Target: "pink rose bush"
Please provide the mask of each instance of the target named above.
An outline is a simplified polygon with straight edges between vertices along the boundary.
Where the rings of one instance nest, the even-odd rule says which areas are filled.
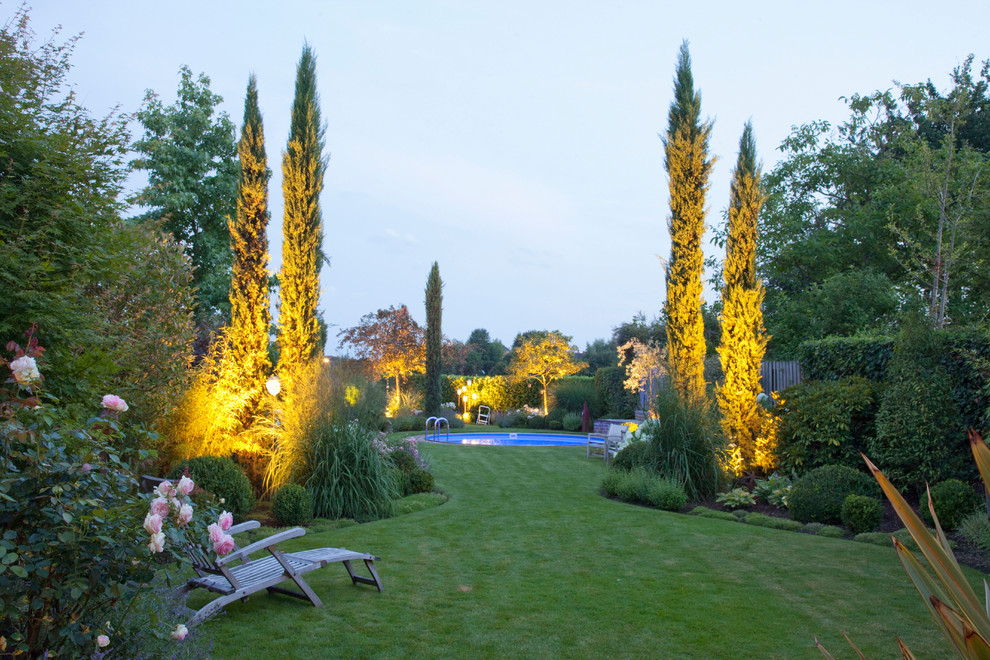
[[[233,518],[231,512],[223,511],[218,519],[218,523],[220,527],[223,531],[229,530],[233,523]]]
[[[183,624],[178,624],[175,629],[175,630],[171,632],[171,637],[175,640],[180,642],[184,640],[188,634],[188,628]]]
[[[127,411],[129,407],[125,400],[115,395],[107,394],[102,399],[102,405],[105,409],[113,411],[118,413]]]
[[[23,356],[13,360],[9,365],[13,376],[17,383],[23,386],[27,386],[39,381],[41,377],[35,358]]]
[[[97,646],[100,648],[104,648],[108,646],[110,642],[108,635],[99,635],[97,638]]]

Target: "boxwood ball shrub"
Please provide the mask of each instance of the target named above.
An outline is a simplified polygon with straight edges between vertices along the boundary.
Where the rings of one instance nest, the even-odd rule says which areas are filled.
[[[965,517],[973,512],[981,504],[981,499],[972,487],[957,479],[950,479],[939,483],[930,489],[931,496],[937,517],[942,528],[949,531],[956,529]],[[921,516],[927,525],[933,528],[934,524],[928,505],[927,497],[922,494],[918,508]]]
[[[433,491],[435,481],[433,475],[429,472],[425,470],[417,468],[406,476],[406,482],[408,485],[408,494],[429,493]]]
[[[841,511],[841,517],[843,524],[850,528],[856,534],[874,531],[879,526],[882,519],[882,506],[880,500],[867,496],[851,494],[844,499]]]
[[[879,498],[881,494],[879,486],[871,477],[847,466],[837,465],[830,465],[814,469],[793,483],[788,499],[788,508],[791,517],[803,523],[818,522],[826,524],[840,524],[842,505],[848,495],[853,494]]]
[[[580,414],[571,412],[566,414],[563,418],[562,423],[564,430],[573,432],[579,430],[581,427],[582,422]]]
[[[636,467],[645,465],[648,459],[648,455],[651,450],[649,443],[642,441],[637,442],[631,442],[614,456],[611,462],[613,468],[620,470],[628,471]]]
[[[282,526],[295,526],[308,523],[312,519],[313,501],[311,496],[305,488],[297,484],[286,484],[277,490],[272,500],[271,511],[277,522]]]
[[[561,420],[548,420],[548,428],[551,430],[563,430],[563,424]]]
[[[202,456],[190,459],[186,459],[176,464],[168,475],[169,480],[179,479],[187,470],[191,479],[201,488],[224,500],[223,506],[238,519],[242,519],[253,507],[254,499],[250,482],[243,470],[230,457]]]

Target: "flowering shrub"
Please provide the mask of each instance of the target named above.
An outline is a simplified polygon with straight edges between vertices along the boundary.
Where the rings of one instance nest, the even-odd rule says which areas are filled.
[[[78,657],[111,654],[121,657],[137,657],[132,635],[122,633],[130,623],[125,620],[137,595],[151,592],[147,586],[155,576],[151,555],[167,549],[178,557],[179,546],[168,547],[167,538],[182,541],[194,518],[188,496],[194,484],[181,484],[165,502],[165,508],[138,495],[138,481],[132,467],[151,457],[146,450],[120,451],[122,435],[115,415],[127,408],[124,401],[114,396],[102,417],[94,417],[80,427],[70,424],[57,407],[46,402],[40,390],[42,379],[37,361],[43,351],[32,338],[25,350],[12,341],[7,347],[16,357],[9,363],[0,357],[0,367],[9,366],[11,375],[0,388],[0,625],[0,652],[17,655]],[[155,632],[167,639],[171,625],[163,623]],[[143,515],[150,542],[140,539]],[[165,530],[166,518],[176,523]]]

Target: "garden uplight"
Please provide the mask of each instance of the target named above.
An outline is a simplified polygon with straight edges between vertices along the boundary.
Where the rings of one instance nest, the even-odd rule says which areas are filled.
[[[275,374],[268,379],[266,383],[266,388],[270,395],[275,396],[279,394],[281,390],[281,386],[280,379]]]

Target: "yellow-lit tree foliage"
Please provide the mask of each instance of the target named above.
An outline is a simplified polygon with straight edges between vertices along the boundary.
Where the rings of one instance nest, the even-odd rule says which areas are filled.
[[[316,58],[311,48],[305,44],[298,66],[288,145],[282,161],[284,201],[282,263],[280,274],[279,373],[284,389],[291,390],[293,381],[316,355],[319,344],[320,329],[317,318],[319,295],[319,272],[323,259],[322,246],[322,218],[319,200],[326,164],[323,154],[325,129],[322,125],[316,81]]]
[[[246,404],[239,414],[243,424],[247,426],[257,410],[266,380],[271,373],[272,367],[268,352],[269,330],[271,322],[270,310],[267,227],[268,223],[268,184],[270,173],[267,164],[261,113],[259,109],[255,75],[251,75],[248,83],[244,111],[244,121],[238,146],[240,169],[236,216],[229,219],[233,261],[230,293],[231,319],[226,335],[227,347],[224,357],[233,380],[229,385]]]
[[[674,86],[674,100],[670,105],[668,130],[663,140],[666,167],[669,177],[671,254],[666,271],[666,300],[664,308],[667,318],[668,355],[672,385],[685,401],[698,402],[705,397],[704,362],[706,351],[701,303],[703,260],[701,243],[705,220],[705,199],[709,184],[708,180],[714,160],[707,157],[712,124],[700,122],[701,97],[694,90],[688,46],[685,41],[680,48]]]
[[[732,469],[739,475],[748,470],[766,471],[772,467],[772,450],[762,432],[766,430],[767,414],[756,399],[761,390],[760,375],[768,338],[764,327],[762,309],[764,290],[756,275],[756,247],[758,218],[766,198],[760,186],[760,175],[751,123],[746,123],[741,139],[739,155],[731,184],[726,255],[723,268],[724,284],[722,291],[721,340],[718,351],[724,374],[724,383],[717,389],[717,399],[722,418],[722,428],[730,443]]]
[[[390,307],[362,317],[360,325],[340,331],[340,345],[351,344],[358,357],[368,360],[374,374],[379,377],[395,377],[396,397],[401,398],[401,378],[410,373],[423,370],[425,362],[425,342],[424,331],[411,316],[406,306],[402,305],[398,308]]]
[[[578,349],[570,344],[570,338],[557,331],[537,333],[523,340],[521,344],[514,349],[508,369],[509,377],[518,380],[532,379],[542,384],[543,414],[548,415],[548,399],[547,394],[550,383],[564,376],[572,375],[587,367],[586,363],[575,360],[574,355]]]

